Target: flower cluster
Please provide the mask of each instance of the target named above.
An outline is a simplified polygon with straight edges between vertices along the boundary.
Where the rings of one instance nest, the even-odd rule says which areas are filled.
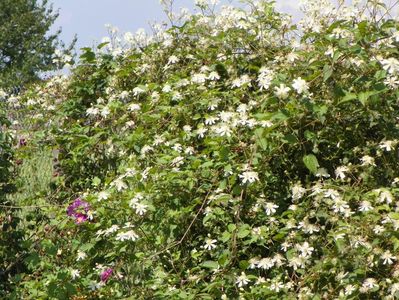
[[[80,224],[89,220],[90,219],[92,219],[92,215],[90,211],[90,206],[88,202],[84,201],[80,198],[76,198],[67,208],[67,215],[71,217],[75,218],[75,223]]]

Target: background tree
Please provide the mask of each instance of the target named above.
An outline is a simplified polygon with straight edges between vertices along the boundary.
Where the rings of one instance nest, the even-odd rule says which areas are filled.
[[[53,10],[53,6],[49,4],[47,0],[40,1],[34,0],[1,0],[0,6],[0,88],[19,87],[24,84],[38,80],[42,72],[55,70],[59,65],[59,60],[54,59],[57,47],[63,49],[61,53],[65,55],[70,53],[75,43],[74,40],[67,48],[59,39],[60,29],[54,33],[50,33],[50,28],[58,17],[58,13]]]

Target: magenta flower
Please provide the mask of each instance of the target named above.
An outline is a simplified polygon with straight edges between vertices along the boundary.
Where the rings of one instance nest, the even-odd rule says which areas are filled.
[[[90,208],[90,204],[84,201],[80,198],[76,198],[73,203],[68,206],[67,209],[67,215],[75,218],[75,222],[78,224],[82,223],[88,220],[88,212]]]
[[[27,145],[27,142],[25,138],[20,138],[19,142],[19,146],[21,146],[22,147]]]
[[[86,221],[87,221],[88,217],[86,214],[80,213],[76,213],[74,214],[75,220],[75,222],[78,224],[82,223]]]
[[[100,277],[102,282],[106,282],[111,276],[113,272],[113,269],[111,268],[107,268],[106,270],[101,273]]]

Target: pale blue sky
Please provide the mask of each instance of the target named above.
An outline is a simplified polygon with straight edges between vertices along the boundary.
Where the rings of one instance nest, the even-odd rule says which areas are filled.
[[[140,28],[148,28],[149,22],[165,20],[165,16],[160,5],[159,0],[52,0],[55,9],[60,9],[60,15],[55,24],[55,28],[62,27],[62,40],[67,43],[71,41],[76,32],[78,38],[77,49],[88,46],[92,46],[94,41],[99,42],[101,38],[107,35],[105,24],[111,24],[119,28],[121,32],[134,32]],[[286,12],[294,13],[299,1],[295,0],[278,0],[277,3]],[[194,0],[174,0],[175,8],[186,7],[192,10],[194,7]],[[222,5],[231,2],[239,2],[235,0],[221,0]]]

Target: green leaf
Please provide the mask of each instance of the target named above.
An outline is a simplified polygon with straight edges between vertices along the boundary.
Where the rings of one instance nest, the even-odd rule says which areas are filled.
[[[232,234],[226,231],[224,233],[223,231],[221,238],[219,239],[223,242],[227,242],[229,239],[230,241],[231,235]]]
[[[303,161],[306,167],[314,174],[316,173],[319,166],[318,160],[317,159],[315,155],[311,154],[303,157]]]
[[[218,262],[214,261],[206,261],[202,263],[201,266],[205,268],[213,269],[217,269],[219,266]]]
[[[394,237],[393,236],[392,240],[394,247],[395,252],[399,247],[399,239],[398,239]]]
[[[244,260],[242,260],[239,262],[239,266],[241,270],[246,270],[249,266],[250,265],[248,261]]]
[[[91,250],[94,246],[94,244],[92,243],[86,243],[82,245],[81,244],[80,250],[85,252]]]
[[[256,143],[262,150],[266,150],[268,145],[267,141],[263,136],[264,129],[262,128],[258,128],[260,129],[256,129],[254,133],[255,133]]]
[[[369,92],[362,92],[358,94],[358,98],[360,102],[364,105],[366,105],[369,97],[373,94]]]
[[[381,80],[386,78],[386,76],[387,72],[384,70],[380,70],[376,72],[374,76],[375,79],[377,80]]]
[[[293,144],[297,142],[298,141],[295,135],[291,134],[288,134],[284,136],[283,140],[288,143],[291,144]]]
[[[250,234],[251,232],[249,226],[243,226],[239,228],[237,235],[237,237],[242,239],[243,238],[244,238]]]
[[[325,65],[323,69],[323,81],[325,82],[330,78],[333,73],[333,69],[332,66],[328,65]]]
[[[233,232],[236,228],[236,225],[234,224],[229,224],[228,227],[229,232]]]
[[[262,138],[258,140],[257,139],[257,144],[260,146],[262,150],[266,150],[268,145],[267,140],[263,138]]]
[[[339,57],[341,56],[341,52],[337,51],[335,51],[333,57],[333,61],[334,63],[338,61]]]
[[[340,100],[338,104],[340,104],[351,101],[355,99],[357,99],[357,95],[353,93],[346,93],[346,95]]]
[[[94,177],[92,181],[92,185],[95,186],[95,187],[100,185],[101,183],[101,179],[97,177]]]
[[[80,57],[80,59],[84,62],[88,63],[92,63],[95,62],[96,58],[96,56],[94,52],[93,52],[91,48],[87,47],[83,48],[81,48],[81,49],[83,53]]]
[[[361,22],[358,25],[358,29],[361,35],[362,36],[366,35],[367,31],[367,23],[368,23],[366,20]]]
[[[284,121],[288,119],[289,117],[289,112],[288,112],[285,110],[281,110],[279,111],[272,116],[271,120],[274,121],[274,120],[277,121]]]
[[[365,106],[367,104],[368,104],[370,96],[371,97],[377,95],[385,90],[371,90],[373,91],[368,91],[359,93],[358,96],[359,101]]]
[[[218,261],[219,265],[223,267],[227,265],[229,261],[230,254],[229,252],[225,252],[219,257]]]
[[[104,47],[110,43],[108,42],[102,42],[104,43],[100,43],[97,47],[98,50],[99,48],[99,50],[103,48]]]
[[[212,166],[213,166],[213,161],[208,161],[204,163],[201,165],[201,168],[208,168]]]
[[[390,214],[389,212],[389,217],[395,220],[399,220],[399,213],[395,212],[391,212]]]
[[[36,253],[32,253],[27,257],[26,256],[25,261],[30,268],[32,269],[36,268],[36,267],[40,262],[40,258],[38,254]]]
[[[342,20],[338,20],[340,21],[337,21],[331,24],[327,31],[329,32],[327,33],[332,33],[333,30],[338,27],[343,23],[345,22]]]

